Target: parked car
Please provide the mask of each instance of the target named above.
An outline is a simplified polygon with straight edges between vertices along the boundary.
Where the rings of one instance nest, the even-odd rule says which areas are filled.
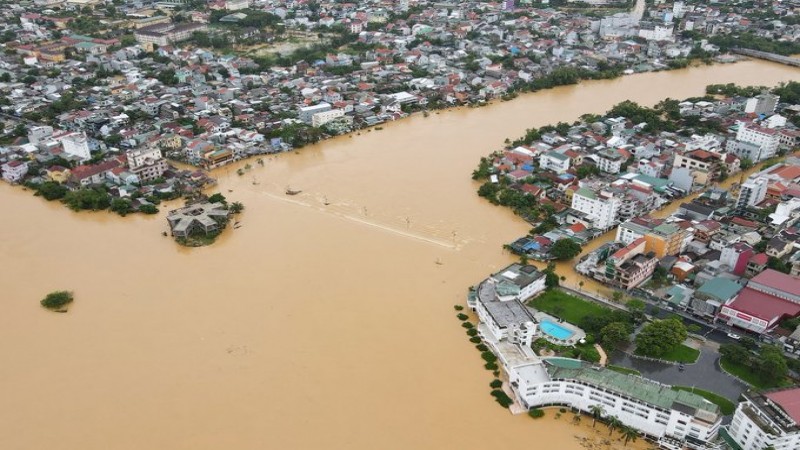
[[[727,333],[727,336],[732,339],[737,340],[739,340],[741,337],[737,334],[731,333]]]

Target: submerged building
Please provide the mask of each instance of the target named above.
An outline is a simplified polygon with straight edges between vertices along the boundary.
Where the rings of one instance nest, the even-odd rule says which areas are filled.
[[[167,217],[168,222],[173,236],[185,238],[197,233],[208,234],[217,231],[223,227],[227,220],[229,212],[222,203],[201,202],[178,209],[170,211]]]

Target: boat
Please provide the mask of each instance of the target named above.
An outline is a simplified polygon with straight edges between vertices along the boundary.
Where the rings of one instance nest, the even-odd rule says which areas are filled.
[[[302,191],[303,190],[294,190],[290,188],[292,187],[287,186],[285,193],[287,195],[293,196],[294,195],[300,194]]]

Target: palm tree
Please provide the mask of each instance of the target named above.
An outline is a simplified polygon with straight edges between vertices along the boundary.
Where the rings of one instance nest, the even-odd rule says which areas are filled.
[[[580,413],[576,413],[573,417],[572,422],[577,425],[578,424],[581,422],[581,418]]]
[[[639,432],[635,428],[628,426],[623,425],[620,430],[621,434],[624,439],[624,447],[631,440],[635,442],[639,436]]]
[[[609,434],[610,437],[612,435],[614,430],[617,429],[621,428],[623,425],[621,421],[615,416],[610,416],[607,420],[607,425],[610,431]]]
[[[593,419],[592,428],[594,428],[598,419],[602,418],[603,414],[604,414],[604,410],[602,406],[598,404],[599,405],[593,405],[589,408],[590,412],[591,415]]]

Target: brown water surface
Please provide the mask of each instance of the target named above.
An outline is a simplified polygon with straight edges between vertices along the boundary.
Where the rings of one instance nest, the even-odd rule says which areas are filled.
[[[233,167],[216,172],[223,194],[246,205],[241,228],[229,231],[211,248],[183,249],[161,234],[166,228],[165,216],[120,218],[104,213],[74,213],[3,183],[0,196],[5,213],[0,226],[0,285],[3,289],[0,322],[0,449],[313,449],[420,449],[514,447],[578,450],[577,429],[567,423],[512,416],[494,403],[487,384],[492,380],[453,314],[452,304],[463,303],[466,288],[512,260],[500,247],[530,228],[507,211],[479,199],[469,175],[479,159],[529,127],[574,120],[583,113],[600,113],[627,97],[644,104],[701,94],[708,83],[774,84],[798,78],[799,70],[764,62],[752,62],[632,76],[545,91],[479,109],[460,109],[385,125],[385,129],[337,139],[257,164],[244,176],[237,176]],[[74,290],[77,301],[67,314],[49,313],[37,301],[56,288]],[[282,194],[287,185],[304,192],[291,198]]]

